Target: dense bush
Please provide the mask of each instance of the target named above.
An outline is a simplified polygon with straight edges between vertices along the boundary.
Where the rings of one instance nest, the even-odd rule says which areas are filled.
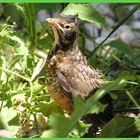
[[[107,105],[102,104],[98,102],[105,94],[109,94],[112,98],[114,116],[103,128],[98,137],[137,137],[140,130],[140,121],[139,117],[140,105],[140,100],[139,96],[140,90],[140,47],[136,40],[134,44],[127,38],[125,42],[121,36],[117,37],[113,33],[118,31],[121,26],[126,25],[131,28],[133,34],[137,35],[139,41],[140,28],[135,28],[131,27],[135,17],[134,13],[139,11],[139,5],[134,5],[106,4],[107,8],[110,10],[111,14],[104,14],[99,10],[98,12],[98,6],[94,4],[16,4],[0,4],[0,14],[1,18],[0,23],[0,112],[0,128],[6,130],[19,137],[81,137],[87,132],[90,125],[80,121],[82,117],[89,113],[95,113],[97,114],[104,111]],[[79,97],[76,98],[74,103],[75,109],[74,113],[71,116],[63,112],[54,102],[50,97],[44,82],[45,80],[44,65],[47,54],[54,40],[53,34],[45,20],[46,17],[53,16],[66,15],[70,13],[77,16],[79,24],[79,35],[78,42],[82,51],[87,57],[92,66],[101,70],[104,75],[104,79],[107,83],[88,99],[84,100]],[[107,37],[107,35],[100,41],[101,34],[105,31],[111,32]],[[109,21],[110,17],[114,20],[114,24],[111,25]],[[5,132],[5,137],[13,137],[10,135]],[[94,33],[88,30],[95,28]],[[43,19],[43,14],[40,13],[45,13],[45,17]],[[88,24],[90,28],[86,28]],[[127,30],[123,31],[127,34]]]

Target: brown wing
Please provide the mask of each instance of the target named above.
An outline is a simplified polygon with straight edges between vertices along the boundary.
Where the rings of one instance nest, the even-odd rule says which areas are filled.
[[[103,83],[103,80],[101,78],[101,74],[97,71],[93,69],[89,66],[84,65],[80,64],[76,65],[72,64],[67,64],[63,66],[62,66],[60,70],[57,73],[58,79],[61,86],[61,88],[66,96],[70,99],[72,100],[75,96],[80,95],[84,98],[85,97],[89,96],[90,92],[91,92],[95,90],[100,87]]]

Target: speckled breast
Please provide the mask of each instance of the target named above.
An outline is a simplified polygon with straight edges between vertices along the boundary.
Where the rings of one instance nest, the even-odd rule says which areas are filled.
[[[57,77],[56,70],[56,66],[51,64],[51,61],[50,61],[46,62],[46,64],[45,68],[46,68],[45,82],[48,88],[48,89],[50,92],[58,89],[59,85],[59,83]]]
[[[52,63],[52,61],[47,61],[46,64],[46,76],[45,80],[47,87],[48,90],[51,96],[56,102],[59,106],[65,110],[70,113],[73,111],[73,108],[68,98],[66,98],[62,91],[60,87],[61,87],[61,86],[57,78],[57,72],[56,74],[57,69],[57,65]]]

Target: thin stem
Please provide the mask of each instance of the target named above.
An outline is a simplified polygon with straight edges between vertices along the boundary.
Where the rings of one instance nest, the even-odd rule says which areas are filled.
[[[129,91],[126,91],[126,93],[131,100],[134,104],[137,108],[138,107],[139,112],[140,110],[140,106],[136,100],[134,98]]]
[[[0,109],[0,113],[2,111],[2,107],[3,107],[4,100],[2,100],[1,102]]]
[[[18,77],[19,77],[25,80],[26,81],[30,82],[30,79],[27,78],[17,73],[12,71],[5,68],[0,67],[0,70],[4,71],[4,72],[15,75]]]
[[[31,94],[29,100],[30,105],[31,104],[33,95],[33,88],[32,83],[33,82],[29,81],[30,87],[30,92]]]
[[[140,107],[134,107],[132,108],[121,109],[117,109],[113,110],[113,113],[117,113],[128,112],[139,112]]]
[[[87,56],[88,59],[92,57],[92,56],[100,47],[114,32],[123,24],[137,11],[138,7],[136,5],[123,19],[119,22],[109,34],[96,48]]]

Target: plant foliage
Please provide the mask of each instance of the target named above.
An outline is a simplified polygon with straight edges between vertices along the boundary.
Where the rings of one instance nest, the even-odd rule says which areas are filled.
[[[100,45],[98,49],[89,59],[91,65],[96,68],[100,69],[104,75],[105,85],[96,91],[92,96],[85,100],[78,96],[76,98],[74,102],[74,112],[70,115],[60,109],[50,97],[51,92],[49,94],[45,85],[45,77],[44,66],[47,54],[54,40],[52,33],[46,22],[39,23],[38,14],[39,10],[45,10],[53,15],[67,15],[70,13],[77,16],[81,23],[89,22],[91,25],[95,24],[100,26],[100,30],[105,27],[109,27],[109,26],[104,16],[89,4],[33,4],[29,3],[23,4],[15,3],[17,4],[5,4],[1,5],[6,9],[1,12],[2,18],[0,26],[0,113],[0,129],[4,129],[17,136],[18,137],[41,137],[45,138],[54,137],[83,137],[88,133],[90,133],[90,127],[95,124],[84,122],[83,117],[89,114],[100,114],[105,113],[106,108],[109,106],[109,103],[102,103],[101,100],[107,95],[111,95],[114,115],[110,121],[104,125],[100,133],[97,137],[138,137],[140,130],[140,121],[138,112],[140,111],[140,100],[139,96],[140,88],[140,51],[140,47],[132,47],[132,45],[124,42],[121,38],[112,40]],[[89,40],[97,44],[99,44],[92,40],[98,35],[90,37],[86,30],[81,25],[80,32],[78,41],[82,52],[88,56],[91,52],[85,47],[87,39]],[[133,32],[139,33],[139,29],[133,29]],[[53,10],[49,7],[54,5]],[[14,11],[14,15],[12,15],[12,11]]]

